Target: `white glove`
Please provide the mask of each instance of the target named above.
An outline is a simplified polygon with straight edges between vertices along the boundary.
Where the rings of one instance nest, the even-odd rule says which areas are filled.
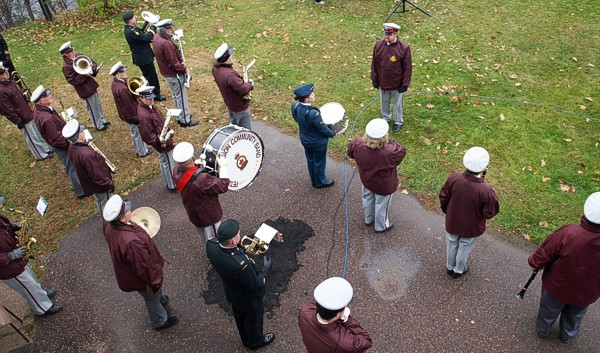
[[[254,80],[253,79],[249,79],[248,82],[249,83],[253,86],[251,87],[254,87]]]
[[[227,165],[227,161],[225,157],[218,157],[217,160],[219,179],[224,179],[229,178],[228,174]]]
[[[84,137],[86,142],[88,142],[92,140],[93,140],[93,138],[91,134],[88,129],[84,129],[83,134],[84,132]]]
[[[344,312],[340,320],[342,320],[342,322],[346,322],[348,319],[350,315],[350,311],[349,307],[345,307],[344,310]]]

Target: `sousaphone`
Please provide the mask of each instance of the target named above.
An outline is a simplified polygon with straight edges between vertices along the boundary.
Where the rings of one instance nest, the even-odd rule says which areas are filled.
[[[131,220],[137,224],[145,230],[149,235],[152,238],[157,234],[160,228],[161,224],[161,220],[160,216],[157,211],[152,208],[148,207],[140,207],[133,211],[131,215]]]

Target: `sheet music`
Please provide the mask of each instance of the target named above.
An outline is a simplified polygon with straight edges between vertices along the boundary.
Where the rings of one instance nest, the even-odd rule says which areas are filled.
[[[278,232],[277,230],[264,223],[263,223],[255,234],[255,237],[263,241],[268,244],[275,236]]]
[[[42,217],[43,217],[48,207],[48,203],[45,199],[45,198],[41,196],[36,207],[36,208]]]

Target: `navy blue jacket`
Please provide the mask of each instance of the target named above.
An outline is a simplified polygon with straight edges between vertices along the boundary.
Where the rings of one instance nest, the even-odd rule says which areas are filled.
[[[319,110],[311,106],[297,102],[293,102],[291,106],[292,115],[298,124],[299,126],[299,132],[302,145],[309,147],[316,147],[328,143],[328,139],[335,136],[335,132],[327,125],[323,121]]]

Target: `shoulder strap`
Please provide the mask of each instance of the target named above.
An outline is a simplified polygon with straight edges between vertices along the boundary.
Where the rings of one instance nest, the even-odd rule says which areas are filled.
[[[197,176],[203,169],[196,166],[189,169],[185,172],[184,173],[176,185],[176,187],[180,193],[181,193],[189,181],[193,181]]]

